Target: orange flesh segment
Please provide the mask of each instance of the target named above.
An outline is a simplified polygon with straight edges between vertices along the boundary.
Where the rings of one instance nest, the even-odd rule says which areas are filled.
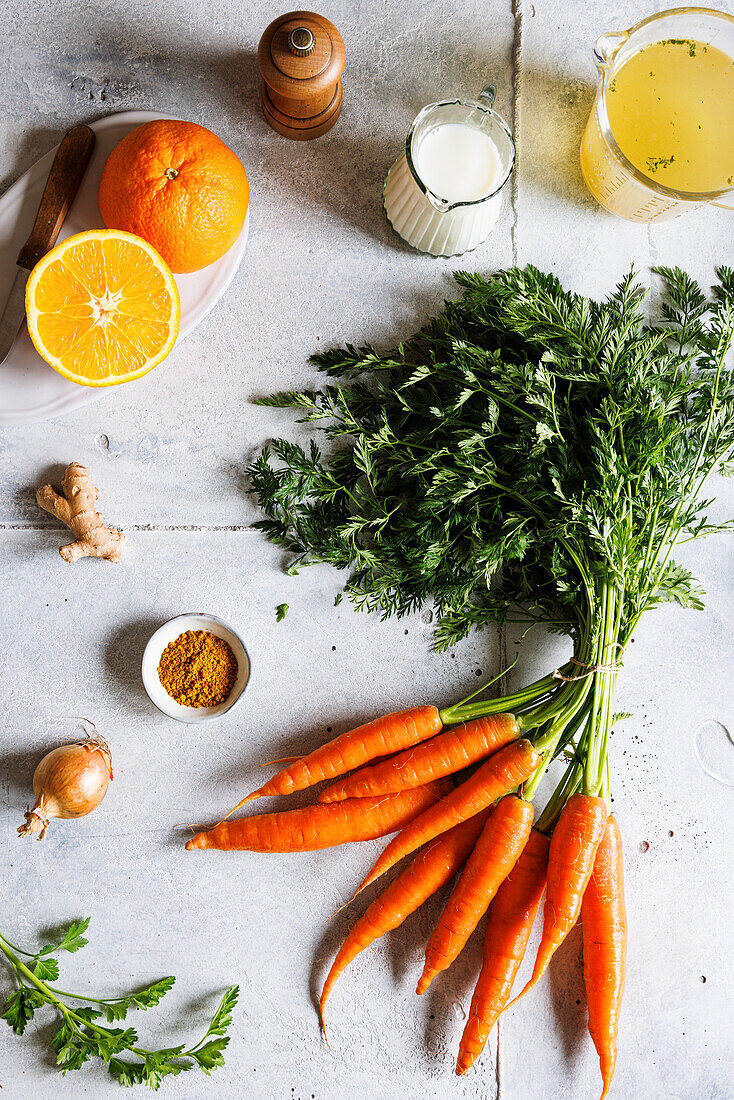
[[[36,332],[47,355],[62,372],[93,384],[106,384],[145,372],[146,366],[167,350],[173,327],[177,328],[178,303],[173,298],[170,273],[167,279],[159,260],[134,240],[116,237],[111,234],[107,237],[84,238],[66,248],[45,267],[35,288],[33,299]]]

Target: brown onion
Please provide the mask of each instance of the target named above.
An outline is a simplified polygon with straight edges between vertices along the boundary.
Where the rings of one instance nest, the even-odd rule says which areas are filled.
[[[26,823],[16,830],[21,837],[36,835],[38,840],[43,840],[51,818],[70,819],[87,815],[100,804],[113,777],[111,754],[106,741],[96,734],[83,740],[58,747],[45,755],[34,772],[33,785],[36,802],[32,809],[28,807],[25,813]]]

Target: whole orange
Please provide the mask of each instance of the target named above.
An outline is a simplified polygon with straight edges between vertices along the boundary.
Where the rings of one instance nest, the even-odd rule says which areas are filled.
[[[153,245],[174,272],[182,273],[195,271],[216,261],[231,247],[241,232],[248,208],[249,188],[246,172],[239,158],[220,138],[203,126],[194,123],[161,119],[146,123],[133,130],[112,150],[103,169],[98,198],[102,219],[107,227],[134,233]]]

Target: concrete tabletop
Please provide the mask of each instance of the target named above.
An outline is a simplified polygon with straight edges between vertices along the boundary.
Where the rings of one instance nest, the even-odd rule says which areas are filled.
[[[650,228],[612,219],[585,192],[577,148],[595,84],[592,43],[605,30],[627,27],[653,10],[653,4],[567,0],[333,1],[323,11],[342,31],[347,47],[343,114],[334,131],[313,143],[291,143],[269,130],[259,110],[256,47],[261,32],[282,9],[264,0],[175,0],[4,0],[0,22],[0,190],[9,185],[75,123],[126,109],[153,109],[209,125],[242,157],[252,185],[251,232],[245,260],[227,296],[157,371],[69,416],[0,434],[0,565],[3,726],[0,743],[1,930],[24,947],[75,916],[92,916],[90,946],[65,960],[63,988],[110,995],[173,972],[179,982],[162,1006],[132,1021],[150,1046],[193,1038],[224,987],[238,981],[242,991],[224,1067],[210,1080],[193,1072],[164,1082],[168,1096],[287,1100],[397,1100],[483,1096],[505,1100],[581,1100],[599,1095],[598,1064],[586,1027],[578,929],[559,953],[546,982],[505,1017],[473,1072],[459,1080],[452,1071],[479,958],[478,937],[423,1000],[413,994],[422,948],[438,912],[438,899],[353,964],[331,998],[331,1050],[321,1040],[312,997],[353,917],[351,909],[327,923],[374,857],[377,843],[300,856],[185,852],[179,823],[213,821],[254,785],[261,761],[307,748],[378,713],[417,702],[454,701],[500,667],[499,639],[478,635],[444,655],[430,653],[430,613],[383,623],[333,604],[339,578],[325,567],[289,579],[279,554],[256,530],[244,470],[269,435],[293,433],[291,415],[254,406],[257,395],[314,382],[308,354],[342,340],[389,346],[450,295],[456,266],[482,271],[531,260],[582,292],[604,295],[634,262],[646,282],[653,263],[677,263],[704,280],[733,255],[734,217],[714,208]],[[631,941],[615,1096],[621,1100],[729,1100],[734,1094],[731,823],[734,629],[731,538],[718,536],[680,552],[708,591],[705,613],[658,610],[640,628],[621,682],[619,707],[633,713],[614,733],[615,805],[625,839]],[[497,108],[513,124],[520,160],[500,221],[487,243],[461,260],[434,260],[404,249],[382,216],[381,183],[420,107],[450,94],[475,94],[490,79],[498,84]],[[252,682],[237,708],[215,723],[185,727],[154,711],[138,675],[143,646],[155,627],[173,614],[203,608],[238,627],[252,658]],[[91,717],[113,746],[116,778],[101,808],[83,821],[53,823],[43,844],[16,838],[37,761],[73,727],[73,715]],[[34,504],[34,490],[74,459],[91,468],[105,515],[130,536],[123,564],[88,561],[67,567],[56,553],[66,533]],[[0,1027],[0,1085],[7,1100],[118,1096],[118,1088],[96,1064],[63,1078],[52,1067],[50,1015],[41,1014],[22,1039]],[[567,648],[540,636],[526,642],[519,676],[546,670]],[[717,781],[697,763],[696,732],[729,783]],[[733,514],[734,486],[721,482],[717,514]],[[291,612],[276,625],[275,606],[286,602]],[[10,990],[9,976],[0,965],[0,990]]]

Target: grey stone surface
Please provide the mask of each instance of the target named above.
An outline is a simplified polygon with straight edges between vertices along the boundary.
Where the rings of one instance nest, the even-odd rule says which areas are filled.
[[[510,1100],[556,1100],[598,1096],[598,1069],[586,1028],[578,937],[566,944],[546,983],[506,1017],[473,1076],[456,1080],[451,1071],[479,953],[475,943],[423,1001],[412,994],[424,940],[439,909],[435,903],[354,964],[332,997],[331,1052],[321,1041],[311,998],[350,916],[327,921],[372,858],[374,845],[297,857],[184,853],[178,823],[213,819],[254,783],[259,761],[309,745],[379,711],[425,699],[449,702],[500,666],[498,643],[487,634],[459,646],[454,657],[429,653],[430,627],[419,618],[382,624],[332,604],[339,579],[325,568],[286,578],[277,552],[249,527],[255,514],[242,478],[247,459],[268,435],[291,430],[290,416],[253,406],[257,394],[311,381],[308,353],[340,339],[392,342],[450,293],[454,260],[431,260],[404,250],[382,217],[379,188],[417,110],[431,100],[498,81],[498,109],[514,123],[520,158],[514,187],[493,237],[460,265],[482,271],[517,260],[551,268],[577,289],[603,294],[633,261],[647,279],[650,264],[677,262],[704,278],[732,255],[732,215],[710,209],[651,230],[615,221],[584,192],[576,152],[595,82],[590,50],[596,35],[649,13],[635,4],[540,0],[397,3],[338,0],[323,11],[343,30],[348,52],[343,116],[332,133],[312,144],[287,143],[268,128],[259,114],[254,53],[261,30],[282,9],[258,0],[245,9],[227,0],[105,0],[86,6],[64,0],[6,0],[1,7],[0,186],[7,186],[75,122],[126,108],[155,108],[210,125],[243,157],[252,185],[252,231],[245,262],[227,297],[161,368],[65,419],[0,434],[0,511],[4,726],[0,756],[0,841],[5,869],[1,928],[25,943],[46,927],[85,913],[93,917],[91,944],[66,962],[67,988],[114,991],[171,972],[180,978],[168,1009],[137,1016],[136,1027],[150,1041],[193,1035],[221,987],[238,979],[243,992],[225,1068],[209,1081],[192,1073],[164,1084],[171,1096],[319,1100],[490,1096]],[[734,874],[729,839],[733,790],[702,772],[694,752],[694,730],[711,718],[734,730],[731,539],[714,538],[680,555],[699,571],[709,596],[705,614],[661,610],[643,624],[628,657],[619,708],[635,712],[615,733],[615,804],[626,842],[631,937],[628,983],[615,1096],[625,1100],[727,1100],[734,1095],[733,975],[730,918]],[[240,628],[253,660],[252,682],[238,707],[217,723],[185,728],[154,712],[139,684],[139,659],[148,634],[169,615],[203,607]],[[15,836],[37,760],[74,713],[91,716],[114,745],[116,778],[103,807],[84,821],[54,824],[44,844],[22,843]],[[63,535],[33,504],[34,487],[72,459],[88,463],[103,493],[103,510],[130,531],[129,553],[119,569],[94,561],[67,568],[55,553]],[[118,1095],[98,1068],[60,1079],[49,1062],[49,1029],[41,1024],[21,1040],[0,1029],[0,1086],[12,1100]],[[563,644],[537,636],[526,643],[520,676],[545,670]],[[719,484],[721,514],[734,505],[731,483]],[[276,627],[274,607],[283,601],[292,609]]]

